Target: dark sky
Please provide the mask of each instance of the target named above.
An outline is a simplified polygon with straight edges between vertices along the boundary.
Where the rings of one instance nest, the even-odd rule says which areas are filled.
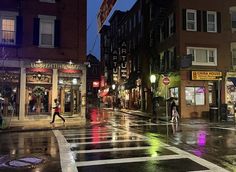
[[[99,10],[102,0],[87,0],[87,54],[91,53],[99,59],[100,59],[100,36],[98,32],[97,25],[97,14]],[[109,18],[115,10],[127,11],[128,10],[133,6],[136,1],[137,0],[117,0],[117,1],[110,14],[107,19],[105,24],[109,24],[108,22]]]

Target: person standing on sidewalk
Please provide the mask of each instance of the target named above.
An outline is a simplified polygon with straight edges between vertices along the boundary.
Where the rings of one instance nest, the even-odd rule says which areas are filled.
[[[53,118],[51,122],[49,123],[52,124],[53,124],[55,120],[55,116],[58,115],[63,121],[63,123],[65,123],[65,119],[60,115],[60,105],[57,99],[54,99],[55,107],[53,107],[54,111]]]

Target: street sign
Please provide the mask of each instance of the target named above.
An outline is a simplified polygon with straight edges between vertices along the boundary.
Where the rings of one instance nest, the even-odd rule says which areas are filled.
[[[164,85],[169,85],[170,81],[171,80],[167,77],[164,77],[162,81]]]

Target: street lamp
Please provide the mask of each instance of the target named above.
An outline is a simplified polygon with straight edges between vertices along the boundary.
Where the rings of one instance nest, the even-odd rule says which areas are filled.
[[[154,103],[155,91],[155,87],[156,79],[156,75],[152,74],[150,77],[150,81],[152,85],[151,87],[152,95],[152,101],[153,107],[152,105],[153,109],[153,114],[155,114],[155,106],[154,105],[155,101]]]
[[[113,110],[115,108],[116,96],[116,85],[114,84],[112,84],[113,94]]]

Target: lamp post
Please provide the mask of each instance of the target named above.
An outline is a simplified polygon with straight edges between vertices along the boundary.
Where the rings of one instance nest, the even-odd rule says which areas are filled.
[[[113,96],[113,110],[115,105],[116,99],[116,85],[114,84],[112,84],[112,89],[114,93]]]
[[[154,102],[155,104],[154,100],[155,94],[155,87],[156,79],[156,75],[152,74],[150,77],[150,81],[152,86],[151,85],[152,99],[152,106],[153,104],[152,109],[153,107],[152,111],[153,109],[153,114],[155,114],[155,107]]]

